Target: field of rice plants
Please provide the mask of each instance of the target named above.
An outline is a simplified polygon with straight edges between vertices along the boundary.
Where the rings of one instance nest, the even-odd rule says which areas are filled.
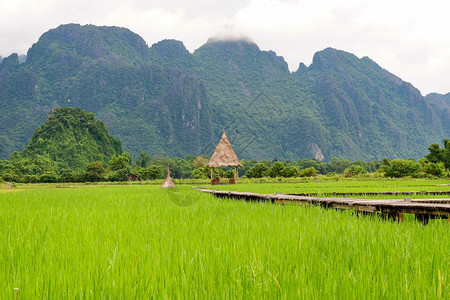
[[[357,218],[348,211],[325,210],[319,207],[280,205],[220,199],[199,192],[187,185],[168,191],[153,185],[96,186],[65,188],[37,188],[23,187],[0,193],[0,299],[23,299],[46,298],[59,299],[150,298],[226,298],[377,299],[417,298],[424,299],[448,299],[450,295],[449,271],[450,267],[450,225],[441,220],[424,225],[413,220],[401,224],[370,218]],[[258,192],[285,192],[290,189],[310,185],[311,190],[324,190],[323,183],[307,182],[288,184],[234,185],[227,188]],[[351,184],[339,181],[332,184]]]

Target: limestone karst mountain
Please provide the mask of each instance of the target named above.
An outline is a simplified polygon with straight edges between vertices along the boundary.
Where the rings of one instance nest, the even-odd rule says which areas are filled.
[[[5,159],[15,150],[22,151],[32,137],[34,130],[44,122],[48,112],[54,107],[71,106],[92,112],[108,126],[111,134],[122,141],[123,150],[135,156],[140,152],[177,156],[211,154],[223,128],[233,137],[232,144],[241,159],[284,159],[315,158],[328,160],[333,157],[368,160],[391,158],[422,158],[428,146],[450,136],[448,117],[449,102],[442,97],[432,96],[423,97],[417,89],[382,68],[369,58],[359,58],[352,54],[330,48],[317,52],[310,67],[300,63],[297,72],[290,72],[284,59],[272,51],[261,51],[255,43],[245,40],[224,41],[211,39],[191,54],[180,41],[164,40],[149,47],[142,38],[125,28],[67,24],[44,33],[27,53],[26,61],[20,64],[17,54],[4,58],[0,66],[0,158]]]

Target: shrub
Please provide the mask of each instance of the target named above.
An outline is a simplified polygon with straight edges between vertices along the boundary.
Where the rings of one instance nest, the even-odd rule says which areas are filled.
[[[126,152],[122,154],[117,156],[114,154],[108,163],[108,169],[113,171],[117,171],[123,169],[128,166],[130,165],[130,157],[128,153]]]
[[[318,171],[313,167],[311,167],[300,171],[299,174],[300,177],[313,177],[318,175]]]
[[[126,167],[117,170],[113,172],[113,174],[109,176],[108,180],[113,181],[126,181],[128,180],[131,173],[131,171],[130,167],[126,166]]]
[[[3,180],[7,182],[19,182],[20,180],[20,176],[13,170],[9,169],[4,172],[2,176]]]
[[[79,174],[77,174],[74,170],[70,169],[64,169],[61,174],[60,179],[63,182],[75,182],[79,181]]]
[[[445,174],[445,167],[443,162],[435,163],[429,162],[431,163],[426,164],[425,167],[425,172],[428,176],[429,175],[440,177],[443,177]]]
[[[419,172],[421,169],[421,164],[412,159],[404,160],[400,159],[396,159],[388,162],[388,163],[389,164],[384,167],[383,168],[385,172],[385,176],[388,177],[392,177],[397,178],[409,176],[418,176]]]
[[[160,179],[164,178],[164,175],[165,171],[163,167],[159,165],[152,165],[146,168],[149,170],[147,170],[148,178],[153,179]]]
[[[284,163],[280,162],[276,162],[273,166],[266,171],[266,175],[273,178],[278,177],[282,177],[285,169]]]
[[[245,172],[245,175],[249,178],[262,178],[265,174],[269,168],[266,164],[260,162]]]
[[[45,172],[39,176],[39,182],[46,183],[53,183],[58,182],[59,178],[57,174],[55,172],[51,171],[46,171],[48,172]]]
[[[208,176],[205,171],[206,169],[206,168],[210,169],[207,167],[199,167],[191,171],[191,174],[193,178],[198,179],[207,179],[208,177]]]
[[[86,166],[86,171],[82,176],[83,181],[94,182],[103,180],[104,176],[105,169],[103,167],[103,163],[100,161],[96,161],[94,162],[88,163]]]
[[[35,183],[39,182],[39,176],[35,175],[24,175],[21,180],[22,183]]]
[[[358,165],[353,165],[344,170],[344,172],[343,172],[345,177],[350,177],[359,175],[367,173],[366,169],[362,166]]]
[[[223,177],[228,178],[234,178],[234,171],[235,170],[232,169],[228,170],[223,173]]]
[[[293,177],[297,177],[299,174],[299,169],[297,167],[289,166],[285,168],[284,168],[283,172],[283,176],[287,178]]]

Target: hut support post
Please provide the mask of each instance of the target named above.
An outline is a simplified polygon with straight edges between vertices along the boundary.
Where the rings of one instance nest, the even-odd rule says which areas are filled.
[[[214,177],[214,167],[211,167],[211,181]]]
[[[235,166],[234,175],[235,184],[237,184],[238,174],[238,166]]]

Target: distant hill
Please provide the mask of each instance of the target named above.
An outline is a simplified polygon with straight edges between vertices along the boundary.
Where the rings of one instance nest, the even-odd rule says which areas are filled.
[[[35,161],[37,156],[45,154],[51,159],[60,164],[62,168],[69,168],[78,172],[83,171],[85,167],[89,162],[96,161],[101,161],[106,165],[110,159],[114,154],[119,155],[122,153],[121,142],[109,135],[105,124],[101,121],[95,120],[94,115],[78,108],[64,107],[51,110],[45,123],[35,131],[29,144],[22,153],[22,157]]]
[[[27,144],[35,128],[45,120],[48,111],[53,107],[64,106],[78,107],[93,113],[109,126],[111,134],[122,141],[124,150],[135,156],[141,151],[172,156],[211,154],[224,128],[240,159],[294,159],[314,157],[327,160],[333,157],[368,160],[391,158],[423,157],[428,146],[450,136],[448,117],[448,102],[440,96],[428,95],[425,99],[416,88],[380,67],[368,57],[360,59],[352,54],[330,48],[317,52],[310,66],[300,65],[296,72],[290,73],[284,59],[272,51],[261,51],[255,43],[245,40],[228,41],[212,39],[191,54],[179,40],[164,40],[148,47],[142,38],[125,28],[86,26],[67,24],[44,33],[28,52],[25,63],[19,64],[17,54],[4,59],[0,67],[0,158],[5,158],[15,150],[22,150]]]

